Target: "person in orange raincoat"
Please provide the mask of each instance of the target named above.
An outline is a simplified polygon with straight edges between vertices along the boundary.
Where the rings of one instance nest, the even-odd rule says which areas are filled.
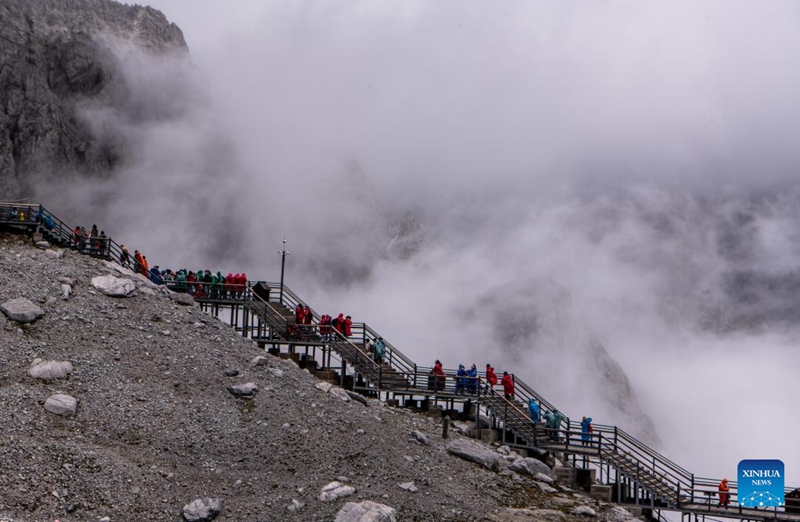
[[[730,500],[729,488],[727,484],[729,479],[723,478],[718,487],[719,493],[719,501],[718,506],[722,505],[727,508],[729,504]]]

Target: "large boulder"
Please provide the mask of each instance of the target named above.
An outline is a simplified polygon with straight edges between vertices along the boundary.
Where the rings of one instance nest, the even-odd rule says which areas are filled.
[[[77,399],[71,396],[63,394],[56,394],[49,397],[45,402],[44,407],[46,411],[57,415],[69,417],[75,415],[77,408]]]
[[[97,276],[92,278],[92,285],[105,295],[113,297],[128,297],[136,290],[136,286],[134,282],[129,279],[123,278],[119,278],[109,275]]]
[[[31,301],[25,298],[17,298],[5,302],[0,306],[0,310],[10,319],[22,323],[31,323],[45,314],[43,310]]]
[[[184,505],[182,509],[182,515],[187,522],[209,522],[215,519],[217,515],[221,512],[221,500],[214,498],[198,498],[188,504]]]
[[[68,361],[55,361],[51,360],[43,361],[37,359],[28,371],[28,373],[31,377],[43,380],[51,380],[65,378],[73,371],[73,365]]]
[[[396,510],[386,505],[367,500],[358,503],[352,502],[348,502],[337,514],[334,522],[396,522]]]
[[[499,468],[500,455],[496,452],[481,444],[468,439],[459,439],[454,441],[447,446],[448,453],[463,459],[479,464],[487,469],[495,471]]]
[[[550,467],[535,458],[519,458],[510,465],[510,469],[519,473],[523,473],[531,476],[535,476],[540,473],[553,478],[553,473]]]

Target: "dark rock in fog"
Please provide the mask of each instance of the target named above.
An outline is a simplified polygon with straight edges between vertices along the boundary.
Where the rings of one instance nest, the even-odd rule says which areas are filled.
[[[149,7],[129,6],[106,0],[3,0],[0,4],[0,135],[0,197],[9,198],[31,195],[34,177],[58,172],[59,177],[71,172],[105,177],[125,161],[128,145],[117,127],[129,119],[142,117],[141,105],[121,70],[123,62],[131,59],[133,51],[162,55],[168,54],[188,63],[188,50],[180,29],[167,21],[163,14]],[[91,121],[85,116],[88,111],[102,116]]]

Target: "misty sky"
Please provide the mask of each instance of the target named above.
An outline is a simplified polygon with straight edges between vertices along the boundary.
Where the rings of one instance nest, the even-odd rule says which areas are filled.
[[[190,97],[193,106],[185,117],[134,129],[139,158],[108,191],[131,203],[115,207],[116,232],[169,267],[214,263],[225,272],[247,268],[249,276],[277,280],[281,239],[286,234],[291,252],[287,282],[321,312],[346,312],[369,323],[420,364],[439,355],[447,366],[491,361],[498,370],[512,368],[574,418],[588,413],[599,423],[631,422],[596,392],[602,381],[586,358],[591,340],[599,340],[627,373],[642,408],[654,419],[668,456],[702,476],[734,476],[740,458],[784,459],[790,483],[800,484],[800,461],[793,441],[800,427],[790,398],[799,396],[797,338],[792,292],[778,292],[795,276],[800,247],[797,137],[800,133],[800,5],[796,2],[717,1],[673,2],[273,1],[150,0],[183,30],[197,69]],[[406,215],[421,227],[421,248],[409,258],[387,255],[398,217]],[[170,83],[169,72],[148,67],[133,71],[151,93]]]

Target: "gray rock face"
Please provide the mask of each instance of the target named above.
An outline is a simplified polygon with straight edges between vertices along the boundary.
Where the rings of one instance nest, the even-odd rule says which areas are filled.
[[[106,128],[101,130],[80,114],[90,99],[96,110],[115,113],[122,121],[142,113],[122,73],[122,53],[137,48],[152,54],[176,54],[188,61],[188,51],[180,29],[167,21],[163,14],[149,7],[129,6],[106,0],[72,0],[68,2],[54,2],[47,0],[3,1],[0,13],[0,33],[4,36],[0,49],[0,197],[19,195],[30,190],[34,175],[47,172],[106,173],[121,163],[126,147],[117,132]]]
[[[510,469],[519,473],[524,473],[531,476],[535,476],[540,473],[551,477],[553,476],[551,468],[537,459],[529,458],[520,458],[512,463],[509,467]]]
[[[228,387],[228,391],[235,396],[239,398],[246,399],[252,399],[258,391],[258,386],[252,382],[247,383],[239,384]]]
[[[499,468],[500,455],[483,445],[468,439],[459,439],[447,445],[447,451],[451,454],[463,459],[479,464],[487,469],[495,471]]]
[[[359,503],[352,502],[348,502],[337,514],[334,522],[396,522],[396,510],[386,505],[367,500]]]
[[[342,497],[350,496],[355,493],[355,489],[351,486],[344,485],[337,481],[334,481],[323,487],[319,496],[319,500],[323,502],[330,502]]]
[[[43,310],[26,298],[17,298],[5,302],[0,306],[0,310],[11,320],[23,323],[31,323],[45,314]]]
[[[187,522],[208,522],[214,520],[221,511],[221,500],[214,498],[199,498],[183,506],[182,511],[182,515]]]
[[[65,378],[73,371],[73,365],[68,361],[55,361],[49,360],[36,362],[28,371],[28,373],[31,377],[43,380],[51,380]]]
[[[46,411],[54,414],[68,417],[75,415],[77,408],[77,399],[71,396],[63,394],[56,394],[49,397],[45,402],[44,407]]]
[[[113,297],[127,297],[133,294],[136,289],[135,283],[129,279],[119,278],[109,275],[92,277],[92,285],[101,292],[106,295]]]

